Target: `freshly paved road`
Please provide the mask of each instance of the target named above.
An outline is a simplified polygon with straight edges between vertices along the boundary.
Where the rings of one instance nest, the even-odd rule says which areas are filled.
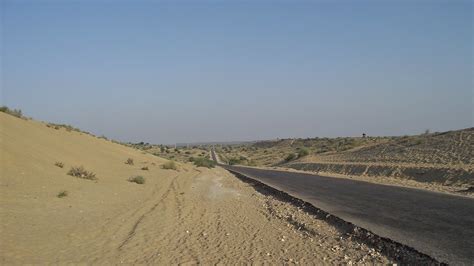
[[[421,252],[429,255],[441,262],[470,265],[474,265],[474,199],[470,198],[415,189],[382,185],[346,179],[326,177],[311,174],[233,166],[218,164],[222,167],[240,173],[312,204],[317,207],[342,219],[369,230],[380,236],[385,237],[414,248]]]

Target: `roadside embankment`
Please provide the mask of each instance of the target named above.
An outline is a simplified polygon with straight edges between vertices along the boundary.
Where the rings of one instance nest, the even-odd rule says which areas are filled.
[[[376,164],[348,163],[317,162],[311,163],[302,163],[296,162],[284,165],[284,166],[292,169],[315,172],[319,174],[333,174],[356,178],[371,182],[382,183],[386,183],[405,186],[426,188],[433,190],[449,192],[464,192],[468,193],[474,186],[474,174],[472,169],[441,167],[408,166],[402,165]]]

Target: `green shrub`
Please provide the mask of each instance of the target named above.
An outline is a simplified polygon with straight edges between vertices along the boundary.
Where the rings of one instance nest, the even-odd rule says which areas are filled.
[[[145,178],[142,176],[133,176],[129,178],[128,181],[131,182],[138,184],[144,184],[145,182]]]
[[[175,170],[177,170],[177,167],[175,162],[173,161],[169,161],[167,162],[162,165],[162,169]]]
[[[194,163],[197,167],[201,167],[214,168],[216,164],[216,162],[207,158],[198,157],[200,158],[195,158],[193,159]]]
[[[90,180],[95,180],[97,179],[94,173],[92,172],[87,171],[81,166],[79,167],[71,167],[71,168],[67,174],[78,178]]]
[[[298,158],[299,158],[309,155],[309,150],[305,148],[301,148],[298,152]]]
[[[296,159],[296,155],[294,153],[290,153],[290,155],[289,153],[285,159],[285,161],[288,161],[286,162]]]
[[[234,165],[242,163],[240,162],[242,161],[238,158],[230,158],[228,162],[230,165]]]

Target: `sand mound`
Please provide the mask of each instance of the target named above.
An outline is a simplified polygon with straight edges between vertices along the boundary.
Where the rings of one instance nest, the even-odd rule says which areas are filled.
[[[53,262],[56,257],[61,256],[61,252],[67,252],[72,258],[76,253],[87,258],[89,249],[87,241],[102,241],[95,238],[108,222],[101,217],[114,217],[122,211],[139,207],[144,198],[155,193],[160,184],[168,182],[181,172],[160,169],[160,165],[167,161],[149,154],[145,154],[109,141],[79,132],[51,128],[40,122],[20,119],[0,112],[1,169],[0,190],[1,208],[0,212],[2,241],[0,241],[2,262]],[[67,174],[72,166],[82,166],[88,171],[95,173],[97,180],[90,180],[74,177]],[[126,181],[132,175],[142,175],[146,180],[146,185],[140,185]],[[124,164],[128,157],[134,159],[134,165]],[[82,246],[71,246],[72,243],[82,242]],[[57,197],[63,191],[67,191],[65,197]],[[148,166],[148,171],[140,170],[144,166]],[[62,162],[63,168],[56,165]]]

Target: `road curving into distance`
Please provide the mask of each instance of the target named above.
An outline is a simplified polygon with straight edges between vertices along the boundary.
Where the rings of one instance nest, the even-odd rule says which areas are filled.
[[[340,178],[325,177],[313,174],[261,169],[248,167],[219,164],[223,168],[236,172],[310,203],[317,207],[342,219],[369,230],[378,235],[414,248],[421,252],[431,256],[441,262],[452,264],[459,264],[470,265],[474,264],[474,199],[466,197],[415,189],[384,185]],[[212,157],[216,161],[216,156],[213,152]]]

